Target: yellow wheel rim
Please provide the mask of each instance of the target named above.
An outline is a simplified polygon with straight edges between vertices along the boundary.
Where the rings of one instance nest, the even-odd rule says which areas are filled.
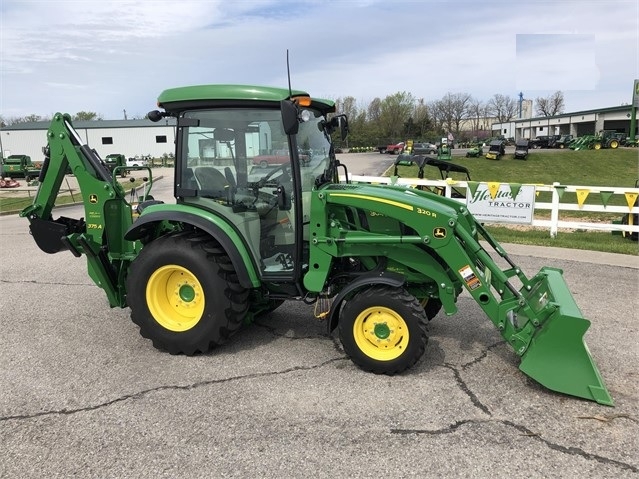
[[[386,361],[398,358],[407,348],[409,341],[409,333],[407,325],[403,318],[392,309],[384,307],[371,307],[361,312],[355,320],[353,327],[353,333],[356,344],[365,355],[375,360]]]
[[[611,149],[615,149],[618,148],[619,144],[618,141],[614,140],[612,142],[611,140],[610,147]]]
[[[601,144],[599,143],[595,143],[594,145],[594,149],[597,150],[601,149]]]
[[[187,269],[177,265],[166,265],[156,270],[149,278],[146,289],[146,300],[150,313],[159,324],[170,331],[181,332],[191,329],[198,323],[204,313],[205,299],[203,289],[197,278]]]

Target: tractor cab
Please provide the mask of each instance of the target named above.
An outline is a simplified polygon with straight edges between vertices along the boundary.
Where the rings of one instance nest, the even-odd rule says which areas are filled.
[[[281,95],[278,101],[254,101],[249,98],[250,92],[233,92],[238,99],[221,106],[213,100],[185,103],[171,101],[172,91],[165,92],[158,103],[178,118],[175,195],[178,204],[191,207],[196,214],[220,219],[220,225],[232,225],[250,252],[252,260],[262,279],[298,282],[308,266],[307,251],[311,191],[315,186],[332,181],[337,163],[332,146],[330,134],[338,127],[346,134],[346,118],[338,116],[329,121],[326,115],[334,110],[332,102],[314,100],[299,91],[293,101],[285,99],[289,91],[277,89],[265,89],[264,95]]]

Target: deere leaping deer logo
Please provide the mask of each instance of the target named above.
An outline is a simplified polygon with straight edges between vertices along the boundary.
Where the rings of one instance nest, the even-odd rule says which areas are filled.
[[[436,238],[441,239],[445,238],[447,234],[446,229],[441,227],[436,227],[438,228],[434,228],[433,233],[433,237]]]
[[[98,196],[95,194],[91,194],[89,197],[89,202],[92,204],[96,204],[98,201]]]

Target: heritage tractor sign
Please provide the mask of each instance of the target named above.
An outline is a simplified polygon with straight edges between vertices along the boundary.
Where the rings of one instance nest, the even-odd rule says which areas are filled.
[[[486,183],[477,183],[475,188],[471,188],[466,197],[466,204],[471,213],[479,220],[483,222],[531,224],[533,219],[535,195],[535,186],[492,182]]]

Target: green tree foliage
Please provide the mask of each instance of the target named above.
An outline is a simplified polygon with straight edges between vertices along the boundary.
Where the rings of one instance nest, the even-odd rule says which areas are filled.
[[[95,112],[81,111],[73,115],[72,119],[75,121],[83,121],[102,120],[103,118],[98,114]]]
[[[381,101],[379,122],[380,126],[380,130],[383,135],[388,137],[393,141],[400,141],[404,136],[407,121],[414,109],[414,98],[410,93],[404,92],[398,92],[389,96]]]

